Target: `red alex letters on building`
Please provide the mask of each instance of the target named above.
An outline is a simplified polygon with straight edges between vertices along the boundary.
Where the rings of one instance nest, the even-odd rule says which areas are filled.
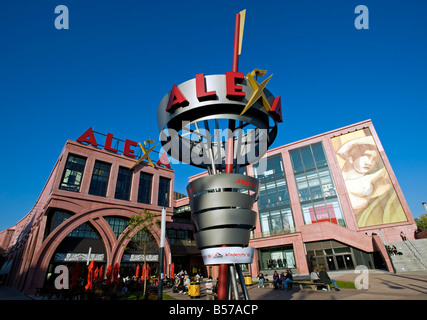
[[[87,143],[91,145],[97,149],[98,145],[92,127],[88,128],[76,141],[83,143]],[[136,159],[136,155],[134,154],[135,150],[132,148],[138,146],[137,142],[127,139],[125,139],[123,151],[123,155]],[[104,149],[118,154],[119,150],[112,147],[112,143],[114,138],[113,134],[107,132],[105,140]],[[159,159],[156,164],[159,165],[163,165],[170,169],[171,166],[167,157],[166,153],[163,153]],[[141,148],[144,153],[142,157],[138,162],[147,158],[151,164],[151,160],[148,155],[151,149],[147,150],[144,149],[140,143]]]
[[[91,127],[77,139],[77,141],[82,143],[84,142],[88,143],[93,146],[96,147],[98,146],[92,127]],[[135,158],[134,150],[130,147],[134,147],[138,146],[137,142],[127,139],[125,139],[125,144],[124,146],[123,155],[128,156],[132,158]],[[104,149],[110,151],[117,153],[119,151],[116,149],[112,148],[112,144],[113,136],[111,133],[107,133],[106,140],[105,139]]]

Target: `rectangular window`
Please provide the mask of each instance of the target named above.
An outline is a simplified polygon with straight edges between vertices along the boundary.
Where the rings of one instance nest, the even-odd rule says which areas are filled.
[[[70,154],[68,157],[65,167],[63,175],[60,186],[60,189],[70,191],[79,192],[82,178],[86,162],[86,158]]]
[[[281,154],[275,155],[267,158],[266,160],[261,160],[267,162],[259,162],[253,166],[254,168],[254,177],[262,181],[282,177],[284,176],[283,164]]]
[[[138,193],[138,197],[137,201],[141,203],[150,204],[151,202],[151,197],[152,179],[152,175],[142,172],[140,174],[139,186]]]
[[[292,245],[284,245],[286,246],[281,246],[259,249],[259,265],[262,270],[270,269],[274,270],[280,268],[295,268],[295,259],[293,247]]]
[[[106,163],[99,161],[95,161],[92,177],[90,186],[89,190],[89,194],[101,196],[106,196],[107,189],[109,177],[111,166],[111,164]]]
[[[119,170],[117,180],[115,193],[115,197],[116,199],[129,200],[130,196],[130,192],[132,179],[132,170],[123,167],[119,167]]]
[[[291,158],[300,201],[305,224],[309,224],[313,223],[326,221],[344,226],[345,224],[340,208],[334,184],[321,142],[293,150],[289,152]]]
[[[169,207],[170,181],[170,180],[166,178],[160,177],[159,180],[159,184],[158,201],[158,205],[164,207]]]
[[[261,233],[260,237],[268,237],[281,234],[295,232],[287,185],[281,154],[266,158],[268,159],[264,160],[267,162],[266,171],[262,172],[262,165],[258,164],[254,165],[254,169],[255,177],[260,180],[260,193],[258,201],[258,206],[260,214]]]

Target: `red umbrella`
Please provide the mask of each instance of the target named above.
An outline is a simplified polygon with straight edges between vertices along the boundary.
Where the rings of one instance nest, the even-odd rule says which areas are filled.
[[[151,269],[149,265],[147,263],[146,270],[146,278],[148,279],[149,278],[150,270]]]
[[[103,270],[103,266],[101,266],[99,270],[98,278],[97,278],[98,280],[97,281],[98,283],[102,283],[103,279],[103,275],[104,271]]]
[[[86,290],[88,290],[92,289],[93,285],[94,275],[94,269],[96,266],[96,264],[94,260],[92,260],[88,268],[88,276],[87,280],[88,282],[86,286],[85,287]]]
[[[140,267],[141,266],[137,265],[136,270],[136,278],[138,278],[139,277]]]
[[[118,276],[119,272],[119,263],[116,263],[113,268],[113,283],[119,284]]]
[[[111,279],[112,269],[113,269],[111,265],[110,264],[107,268],[106,277],[106,284],[109,285],[111,284]]]
[[[78,285],[78,282],[80,274],[81,268],[80,264],[77,263],[74,267],[73,269],[71,281],[70,288],[71,288]]]
[[[94,281],[97,282],[98,282],[99,273],[99,269],[98,266],[95,270],[94,275]]]
[[[170,277],[173,279],[175,276],[175,271],[174,273],[175,269],[174,263],[172,263],[171,266],[171,273]]]

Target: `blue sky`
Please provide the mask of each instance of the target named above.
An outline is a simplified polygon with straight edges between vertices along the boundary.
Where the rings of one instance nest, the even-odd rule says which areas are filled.
[[[238,70],[246,73],[256,68],[265,69],[274,74],[268,85],[271,92],[282,97],[283,117],[275,147],[368,119],[372,120],[414,217],[424,213],[421,203],[427,200],[427,148],[426,144],[427,86],[427,3],[423,1],[364,0],[238,1],[140,1],[58,0],[22,1],[2,0],[0,4],[0,98],[1,116],[0,179],[0,230],[12,226],[32,209],[67,139],[75,140],[90,127],[99,132],[113,133],[115,137],[137,141],[148,139],[158,140],[156,109],[161,99],[173,86],[193,78],[197,73],[223,74],[232,68],[234,15],[243,9],[247,9],[242,53]],[[184,192],[188,176],[201,171],[184,164],[173,165],[176,172],[176,191]],[[362,4],[369,8],[369,30],[359,30],[354,27],[355,7]],[[69,30],[56,30],[54,23],[57,16],[54,11],[57,5],[66,5],[69,10]]]

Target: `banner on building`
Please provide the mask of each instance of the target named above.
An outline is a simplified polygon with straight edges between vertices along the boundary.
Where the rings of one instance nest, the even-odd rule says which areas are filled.
[[[58,262],[85,262],[89,260],[91,261],[93,260],[97,262],[105,262],[105,255],[103,254],[95,254],[97,253],[90,254],[89,259],[88,258],[88,253],[55,253],[53,260],[53,261]]]
[[[254,248],[248,247],[243,248],[241,247],[218,247],[216,248],[209,248],[201,250],[202,257],[205,265],[228,264],[239,264],[252,263],[254,255]]]
[[[156,254],[147,254],[145,258],[143,254],[123,254],[122,258],[122,262],[145,262],[143,261],[152,262],[158,262],[159,260],[159,256]]]
[[[376,144],[371,134],[370,130],[367,128],[338,136],[331,139],[340,168],[342,173],[356,220],[359,227],[365,227],[407,221],[405,213],[400,202]]]

